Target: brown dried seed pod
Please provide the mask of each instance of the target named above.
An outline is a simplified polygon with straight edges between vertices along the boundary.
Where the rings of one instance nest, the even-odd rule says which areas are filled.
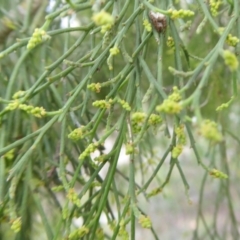
[[[160,13],[155,13],[157,12],[150,11],[149,13],[149,17],[152,23],[152,24],[157,32],[160,33],[164,33],[167,27],[167,23],[166,16]]]

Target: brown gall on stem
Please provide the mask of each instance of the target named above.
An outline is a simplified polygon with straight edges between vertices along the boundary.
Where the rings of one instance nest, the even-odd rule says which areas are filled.
[[[150,11],[149,13],[149,17],[152,23],[152,24],[157,32],[160,33],[164,33],[167,27],[167,21],[166,16],[160,13],[155,13],[157,12]]]

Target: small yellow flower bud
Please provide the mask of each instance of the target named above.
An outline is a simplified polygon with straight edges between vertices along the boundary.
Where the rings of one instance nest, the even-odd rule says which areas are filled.
[[[126,101],[122,100],[118,100],[118,102],[122,107],[124,109],[127,111],[131,111],[131,107],[130,106]]]
[[[18,218],[17,218],[11,221],[12,222],[11,227],[12,230],[16,233],[20,231],[21,229],[22,224],[21,217],[20,217]]]
[[[29,112],[32,114],[36,117],[40,118],[46,115],[46,112],[44,108],[42,107],[35,107]]]
[[[75,230],[69,234],[68,239],[71,240],[79,239],[83,237],[87,234],[89,233],[89,228],[85,227],[87,226],[84,226],[80,227],[81,228]]]
[[[99,144],[97,141],[96,143],[92,143],[88,145],[88,147],[84,150],[85,151],[81,153],[79,157],[79,160],[82,160],[87,157],[96,150],[99,145]]]
[[[154,126],[162,122],[162,119],[159,115],[155,114],[151,114],[148,120],[148,124]]]
[[[210,9],[210,10],[213,16],[217,16],[218,12],[219,12],[219,8],[222,3],[222,1],[220,0],[211,0],[209,1]]]
[[[152,226],[152,224],[150,218],[148,216],[140,215],[140,217],[138,219],[140,225],[144,228],[151,228]]]
[[[99,93],[101,90],[101,84],[99,83],[94,83],[90,84],[86,87],[92,91],[97,92],[95,93]]]
[[[224,50],[226,51],[223,51],[223,56],[225,63],[230,69],[232,71],[233,71],[237,70],[238,66],[239,65],[238,60],[235,54],[234,54],[228,50]]]
[[[104,11],[102,11],[98,13],[93,15],[92,19],[97,26],[102,26],[108,24],[109,24],[113,25],[114,21],[114,19],[112,15]]]
[[[143,25],[147,32],[151,32],[152,31],[152,27],[150,22],[146,19],[143,21]]]
[[[179,125],[181,126],[178,126],[175,130],[176,135],[178,139],[178,143],[183,145],[186,144],[186,137],[184,131],[184,125]]]
[[[107,100],[98,100],[94,102],[91,104],[95,107],[103,108],[108,109],[112,106],[111,105]]]
[[[112,47],[114,48],[110,48],[110,50],[109,50],[111,55],[114,55],[112,56],[119,54],[120,51],[118,47],[116,46]]]
[[[12,98],[14,99],[18,99],[24,96],[25,95],[25,91],[19,91],[15,93]]]
[[[15,100],[11,102],[6,106],[5,110],[7,111],[11,111],[17,109],[19,106],[19,101],[17,100]]]
[[[128,155],[133,154],[135,150],[133,144],[128,143],[126,146],[126,155]]]
[[[101,26],[102,27],[101,32],[102,33],[104,33],[110,30],[114,23],[114,19],[113,16],[108,13],[104,11],[102,11],[98,13],[93,16],[92,19],[97,26]]]
[[[68,136],[68,138],[72,140],[77,141],[80,139],[82,139],[87,132],[87,131],[84,126],[80,126],[82,127],[73,130]]]
[[[41,29],[36,28],[34,31],[34,32],[27,45],[27,49],[29,49],[29,50],[33,48],[42,42],[51,38],[49,35],[47,35],[45,31]]]
[[[182,105],[181,107],[180,103],[167,99],[162,103],[163,104],[157,106],[156,109],[157,112],[164,112],[170,114],[176,114],[180,113],[181,109],[182,111]]]
[[[77,194],[73,188],[70,188],[67,195],[67,198],[73,203],[77,206],[80,207],[80,199],[79,199]]]
[[[146,117],[146,114],[143,112],[136,112],[132,114],[132,118],[131,118],[133,123],[143,123]]]
[[[190,11],[191,10],[186,10],[182,9],[178,10],[169,9],[168,12],[168,13],[172,19],[183,18],[190,17],[194,15],[194,12]]]
[[[226,43],[230,46],[231,46],[235,47],[239,42],[240,41],[239,38],[235,37],[237,36],[232,36],[232,34],[228,34],[227,38],[226,39]]]
[[[174,147],[172,151],[172,157],[175,158],[176,158],[182,153],[183,147],[182,145],[178,145]]]
[[[167,40],[167,45],[169,48],[173,48],[175,44],[173,38],[169,36]]]
[[[200,128],[200,134],[206,138],[207,139],[214,142],[218,142],[222,141],[223,138],[221,133],[219,132],[217,128],[217,124],[215,122],[208,120],[204,120],[201,125]]]
[[[215,178],[227,179],[229,177],[227,175],[220,171],[216,169],[211,169],[213,170],[209,171],[209,174]]]

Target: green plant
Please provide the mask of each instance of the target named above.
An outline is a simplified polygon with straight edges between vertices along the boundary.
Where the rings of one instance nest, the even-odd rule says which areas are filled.
[[[197,176],[205,173],[200,193],[200,201],[194,239],[202,239],[206,236],[217,240],[222,232],[217,230],[217,214],[223,199],[227,199],[232,232],[225,231],[226,236],[232,235],[237,240],[239,235],[231,190],[239,174],[235,168],[240,140],[233,130],[238,129],[238,120],[231,124],[231,114],[239,115],[238,104],[238,88],[239,70],[238,66],[239,38],[239,1],[198,1],[186,5],[188,9],[183,10],[181,1],[150,1],[145,0],[107,1],[67,1],[63,4],[56,0],[52,8],[46,12],[47,2],[27,0],[21,6],[25,12],[22,22],[16,21],[7,10],[2,11],[2,29],[0,35],[3,48],[1,52],[0,145],[0,205],[1,221],[0,234],[7,239],[8,234],[15,239],[33,239],[40,228],[42,232],[41,239],[135,239],[137,220],[143,228],[149,228],[155,239],[161,239],[161,235],[155,230],[149,217],[137,201],[141,197],[150,198],[162,192],[171,179],[174,168],[178,171],[189,201],[189,185],[192,180],[186,175],[180,159],[183,150],[190,146],[198,165],[192,169]],[[204,189],[208,175],[219,179],[213,223],[207,223],[202,212]],[[69,26],[72,15],[81,22],[79,27],[61,27],[61,19],[66,16]],[[129,158],[127,172],[124,167],[118,166],[121,151],[124,147]],[[169,163],[168,171],[164,179],[159,179],[159,171]],[[106,153],[104,145],[110,138],[113,143],[112,148]],[[110,228],[103,227],[99,219],[105,215]],[[73,221],[80,217],[83,225],[76,227]],[[227,157],[228,150],[233,152],[231,165]],[[10,3],[2,8],[17,10]],[[105,177],[99,173],[107,167]],[[36,216],[41,216],[41,225],[37,221]]]

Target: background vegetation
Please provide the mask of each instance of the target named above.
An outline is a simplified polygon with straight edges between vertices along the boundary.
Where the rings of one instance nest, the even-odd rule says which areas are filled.
[[[240,143],[239,104],[239,68],[238,63],[240,27],[238,0],[182,1],[164,0],[89,1],[85,0],[65,1],[14,0],[0,2],[0,43],[1,47],[0,96],[0,239],[92,239],[239,239],[240,206],[239,202],[240,190],[238,184],[240,175],[239,166]]]

